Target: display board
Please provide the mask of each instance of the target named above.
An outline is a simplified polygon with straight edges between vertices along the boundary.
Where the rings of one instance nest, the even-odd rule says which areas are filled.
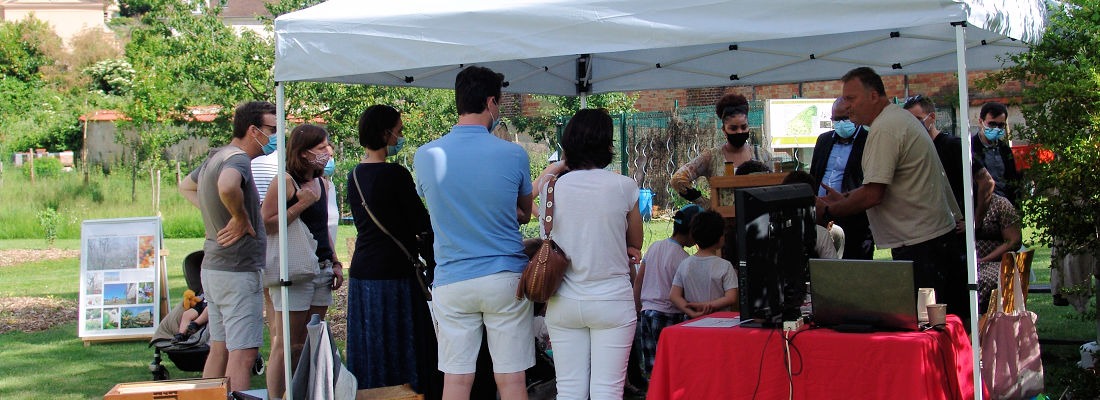
[[[765,125],[767,137],[771,138],[771,145],[772,149],[789,148],[814,148],[817,136],[832,129],[831,110],[835,99],[773,99],[766,102],[765,111]]]
[[[150,338],[158,326],[162,315],[158,302],[161,298],[163,265],[160,257],[162,241],[161,221],[159,217],[83,220],[81,234],[79,336],[86,341],[100,340]]]

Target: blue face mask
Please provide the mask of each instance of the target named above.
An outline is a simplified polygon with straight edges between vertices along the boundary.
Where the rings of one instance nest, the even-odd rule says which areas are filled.
[[[277,150],[277,134],[272,134],[269,138],[269,142],[263,146],[262,145],[262,150],[264,155],[269,155],[273,153]]]
[[[840,121],[836,121],[833,123],[833,127],[836,133],[842,138],[848,139],[852,137],[856,131],[856,125],[849,120],[842,120]]]
[[[335,170],[335,164],[334,159],[330,158],[326,164],[323,171],[324,176],[329,177],[330,177],[334,174]]]
[[[1005,130],[1001,128],[988,128],[988,127],[984,129],[984,134],[987,139],[992,142],[995,142],[1003,138],[1005,134]]]
[[[402,149],[405,142],[405,137],[398,137],[395,145],[387,146],[387,156],[391,156],[395,155]]]

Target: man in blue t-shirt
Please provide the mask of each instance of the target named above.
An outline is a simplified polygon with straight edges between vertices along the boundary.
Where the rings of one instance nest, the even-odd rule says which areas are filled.
[[[433,301],[438,324],[439,368],[445,374],[444,397],[469,398],[483,332],[486,333],[501,400],[526,399],[525,370],[534,365],[534,347],[531,302],[515,297],[520,276],[528,261],[524,253],[519,225],[530,221],[532,200],[528,155],[520,146],[500,139],[490,133],[500,121],[500,101],[503,76],[487,68],[471,66],[457,74],[455,88],[458,122],[446,136],[420,147],[414,157],[418,193],[426,200],[435,237],[434,246],[436,261]]]

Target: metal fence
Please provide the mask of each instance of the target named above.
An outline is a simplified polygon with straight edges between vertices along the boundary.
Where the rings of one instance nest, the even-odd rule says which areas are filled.
[[[702,151],[715,148],[726,140],[720,130],[720,122],[714,112],[713,106],[675,107],[672,112],[641,112],[614,116],[616,133],[616,157],[613,164],[623,174],[636,180],[640,188],[652,190],[653,204],[659,212],[670,212],[687,202],[677,196],[670,184],[671,175],[682,165],[698,156]],[[764,105],[762,101],[750,102],[749,124],[751,132],[763,144],[769,139],[763,137]],[[705,193],[709,190],[705,180],[700,180],[696,186]]]

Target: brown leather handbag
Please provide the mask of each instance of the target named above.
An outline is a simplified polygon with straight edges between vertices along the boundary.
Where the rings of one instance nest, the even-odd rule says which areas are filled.
[[[565,273],[570,264],[570,260],[563,250],[553,241],[551,232],[553,227],[554,193],[557,176],[552,176],[548,183],[545,201],[545,211],[542,217],[544,235],[523,273],[516,294],[517,298],[525,297],[537,303],[545,303],[559,288],[564,278]]]

